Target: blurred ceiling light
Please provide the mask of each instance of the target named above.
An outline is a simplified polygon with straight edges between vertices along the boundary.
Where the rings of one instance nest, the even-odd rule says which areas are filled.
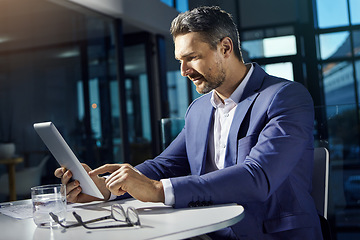
[[[134,70],[138,68],[138,66],[134,64],[126,64],[125,67],[125,71],[130,71]]]
[[[57,55],[58,58],[66,58],[75,57],[79,56],[79,51],[77,50],[67,50],[69,51],[65,51]]]
[[[3,43],[11,40],[11,38],[6,36],[0,36],[0,43]]]

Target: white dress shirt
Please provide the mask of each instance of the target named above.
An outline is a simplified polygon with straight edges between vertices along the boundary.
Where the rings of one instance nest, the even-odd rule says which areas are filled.
[[[205,172],[209,172],[220,169],[224,169],[224,163],[228,136],[230,128],[236,109],[237,105],[239,102],[243,93],[245,87],[253,71],[253,67],[250,63],[250,68],[248,72],[243,80],[228,99],[225,99],[223,103],[219,96],[217,95],[215,90],[212,91],[211,103],[215,109],[213,116],[213,123],[210,129],[209,135],[207,161],[205,165]],[[162,179],[161,181],[163,185],[165,197],[165,205],[173,205],[175,202],[174,191],[170,179]]]

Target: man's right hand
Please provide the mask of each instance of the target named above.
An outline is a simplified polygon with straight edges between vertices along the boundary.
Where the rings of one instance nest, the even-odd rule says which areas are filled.
[[[75,180],[76,181],[70,181],[72,176],[72,175],[71,171],[66,169],[67,168],[61,167],[63,168],[57,168],[54,173],[55,176],[61,179],[62,184],[66,185],[66,192],[67,200],[68,202],[77,203],[81,203],[95,201],[104,200],[82,193],[82,190],[79,181]],[[96,176],[91,176],[92,179],[104,197],[105,200],[108,200],[110,197],[110,192],[106,187],[105,182],[105,178]],[[87,173],[88,172],[92,170],[91,169],[88,165],[84,164],[82,164]]]

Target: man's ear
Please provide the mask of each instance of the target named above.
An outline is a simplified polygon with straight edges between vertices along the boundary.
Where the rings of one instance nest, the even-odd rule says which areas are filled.
[[[225,57],[229,57],[230,55],[233,51],[233,44],[232,40],[228,37],[223,38],[220,42],[220,48],[222,55],[223,53]]]

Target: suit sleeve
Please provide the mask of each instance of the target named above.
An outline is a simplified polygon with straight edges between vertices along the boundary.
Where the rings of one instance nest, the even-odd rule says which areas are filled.
[[[146,176],[152,179],[157,180],[179,176],[183,176],[190,173],[190,169],[186,153],[185,138],[185,133],[184,128],[171,144],[158,156],[154,159],[148,160],[141,164],[136,166],[137,169]]]

